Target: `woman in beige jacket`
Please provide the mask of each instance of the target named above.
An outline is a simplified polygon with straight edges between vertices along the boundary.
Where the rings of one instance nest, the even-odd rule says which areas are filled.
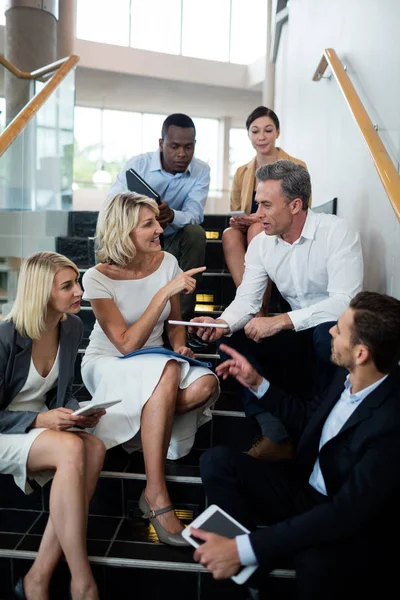
[[[236,286],[239,286],[243,278],[245,253],[248,245],[253,238],[263,230],[261,223],[256,215],[257,205],[255,201],[256,178],[255,174],[258,167],[264,164],[269,164],[281,159],[290,160],[307,168],[304,162],[287,154],[284,150],[274,145],[280,133],[279,119],[273,110],[260,106],[255,109],[246,120],[246,126],[251,143],[256,152],[256,156],[249,163],[238,168],[234,176],[231,194],[231,211],[244,211],[245,215],[232,216],[229,222],[230,227],[224,231],[222,239],[225,260]]]

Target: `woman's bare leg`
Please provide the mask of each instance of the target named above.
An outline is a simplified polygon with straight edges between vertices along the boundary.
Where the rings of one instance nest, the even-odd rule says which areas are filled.
[[[214,393],[217,387],[218,383],[217,379],[212,375],[205,375],[199,378],[186,388],[179,390],[176,405],[176,414],[182,414],[188,412],[194,409],[199,408],[205,404]]]
[[[74,599],[98,599],[97,588],[88,561],[86,547],[86,536],[88,505],[89,498],[93,494],[103,462],[105,450],[101,441],[84,432],[76,434],[66,432],[46,431],[37,438],[31,448],[28,460],[28,470],[33,472],[48,469],[56,469],[50,493],[50,517],[34,564],[24,580],[24,589],[29,600],[44,600],[48,598],[48,587],[51,576],[63,550],[71,572],[71,588]]]
[[[165,462],[171,435],[180,374],[180,365],[175,361],[169,361],[166,365],[159,381],[152,395],[144,406],[141,417],[141,435],[146,475],[146,482],[145,497],[151,509],[156,510],[171,504],[165,480]],[[174,510],[157,517],[161,525],[170,533],[176,533],[182,530],[183,526],[174,512]]]
[[[229,228],[223,232],[222,239],[222,243],[225,260],[234,282],[237,288],[241,284],[244,272],[244,260],[246,249],[246,235],[237,229]]]

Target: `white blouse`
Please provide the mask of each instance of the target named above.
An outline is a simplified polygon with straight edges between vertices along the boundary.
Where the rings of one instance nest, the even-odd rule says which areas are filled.
[[[59,370],[59,346],[57,353],[52,369],[46,377],[42,377],[37,371],[32,358],[27,379],[23,387],[7,408],[12,411],[24,411],[43,412],[48,410],[45,404],[46,393],[57,385]]]

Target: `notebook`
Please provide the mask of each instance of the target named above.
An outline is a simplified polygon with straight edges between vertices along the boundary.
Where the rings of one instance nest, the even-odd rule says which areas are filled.
[[[131,168],[132,169],[127,170],[126,173],[127,184],[129,191],[135,192],[139,194],[144,195],[153,199],[156,200],[157,204],[161,204],[161,197],[135,170]]]
[[[186,360],[190,364],[193,366],[198,366],[211,368],[213,363],[200,361],[177,353],[162,346],[157,346],[155,347],[149,347],[134,351],[126,355],[120,357],[118,358],[124,359],[144,354],[159,354],[171,356]]]

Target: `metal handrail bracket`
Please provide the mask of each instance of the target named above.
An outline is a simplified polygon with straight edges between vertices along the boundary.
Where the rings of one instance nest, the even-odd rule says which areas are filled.
[[[1,157],[4,153],[39,110],[51,95],[59,86],[76,65],[80,59],[76,54],[46,66],[31,73],[25,73],[20,71],[13,65],[3,57],[0,57],[0,64],[2,64],[19,78],[26,79],[39,79],[50,72],[55,71],[51,77],[42,88],[25,106],[8,125],[0,136],[0,155]]]

